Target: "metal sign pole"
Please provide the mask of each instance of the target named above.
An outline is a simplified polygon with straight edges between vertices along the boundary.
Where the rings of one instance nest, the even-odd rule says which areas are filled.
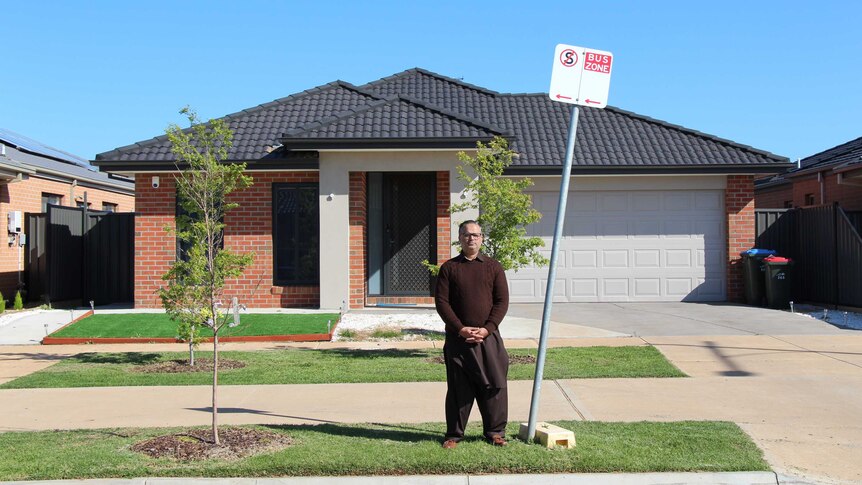
[[[566,151],[566,157],[562,174],[555,229],[553,239],[548,278],[542,318],[540,337],[529,417],[527,438],[528,442],[532,440],[536,432],[537,418],[547,343],[547,338],[553,298],[559,244],[564,224],[571,169],[573,161],[579,112],[579,107],[575,105],[572,111]]]

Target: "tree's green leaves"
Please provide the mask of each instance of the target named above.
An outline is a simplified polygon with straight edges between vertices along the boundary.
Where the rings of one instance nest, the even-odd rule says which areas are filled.
[[[487,144],[477,143],[477,155],[473,157],[459,151],[458,158],[471,169],[475,176],[469,174],[463,166],[457,167],[458,178],[466,183],[465,191],[473,195],[472,200],[454,204],[450,208],[451,213],[472,209],[479,209],[477,221],[482,227],[484,234],[483,252],[499,261],[504,269],[518,269],[529,265],[544,266],[549,262],[537,250],[545,245],[540,237],[527,237],[526,226],[540,221],[541,213],[532,208],[532,199],[522,191],[533,185],[532,180],[525,178],[518,180],[503,177],[503,172],[512,162],[517,153],[508,148],[507,139],[500,137],[496,137]]]
[[[186,214],[176,219],[176,236],[189,245],[185,260],[177,260],[162,278],[168,285],[159,289],[159,293],[167,313],[178,325],[178,336],[194,344],[198,339],[202,325],[211,328],[216,338],[214,345],[216,360],[218,353],[218,332],[228,321],[229,314],[225,310],[224,291],[226,280],[240,276],[253,259],[253,253],[236,254],[224,248],[223,239],[225,214],[239,205],[227,200],[230,193],[250,187],[253,179],[245,174],[246,164],[223,163],[232,144],[233,133],[222,119],[200,124],[194,111],[187,107],[180,111],[187,116],[191,126],[186,132],[175,125],[168,126],[167,133],[179,169],[181,165],[187,165],[176,178],[178,201]],[[219,442],[215,416],[218,412],[215,405],[217,366],[213,365],[213,435],[215,443]]]

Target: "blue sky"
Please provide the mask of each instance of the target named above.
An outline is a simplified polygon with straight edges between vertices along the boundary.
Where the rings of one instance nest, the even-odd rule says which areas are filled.
[[[859,30],[862,1],[733,1],[711,2],[671,1],[512,2],[508,1],[361,2],[215,1],[40,1],[0,0],[3,21],[0,42],[4,69],[0,79],[0,126],[88,159],[103,151],[161,135],[169,123],[183,121],[176,111],[188,103],[205,118],[218,117],[338,79],[358,85],[417,66],[501,92],[548,92],[554,45],[565,43],[613,52],[615,57],[608,104],[796,159],[862,136],[862,35]]]

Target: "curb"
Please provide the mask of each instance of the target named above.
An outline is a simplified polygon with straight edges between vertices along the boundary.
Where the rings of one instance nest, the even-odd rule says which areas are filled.
[[[374,485],[378,484],[393,485],[448,485],[452,484],[475,485],[521,485],[525,483],[563,483],[577,485],[677,485],[682,483],[697,485],[715,484],[738,485],[777,485],[781,483],[775,473],[771,472],[722,472],[644,473],[596,473],[574,474],[520,474],[498,475],[425,475],[403,476],[331,476],[309,477],[253,478],[154,478],[32,481],[0,482],[9,485],[63,484],[94,485],[176,485],[180,484],[199,485],[320,485],[333,483],[349,485]]]

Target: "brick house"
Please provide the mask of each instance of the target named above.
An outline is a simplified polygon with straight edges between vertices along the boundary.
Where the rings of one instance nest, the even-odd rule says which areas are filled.
[[[862,211],[862,137],[856,139],[821,152],[801,160],[798,167],[785,173],[757,181],[755,190],[756,206],[760,208],[779,208],[800,207],[838,203],[845,211]]]
[[[431,281],[420,260],[444,261],[452,255],[451,243],[458,222],[476,216],[470,213],[448,214],[449,203],[469,197],[457,175],[458,151],[474,151],[477,142],[504,135],[519,154],[506,176],[534,178],[531,194],[544,219],[528,230],[551,241],[570,107],[551,101],[547,94],[503,94],[418,68],[358,86],[340,80],[224,117],[236,136],[227,161],[245,161],[256,184],[234,197],[241,207],[226,218],[225,245],[240,251],[255,251],[256,260],[243,277],[229,284],[226,292],[253,307],[292,307],[351,308],[390,303],[431,303]],[[790,166],[786,158],[609,106],[605,110],[582,108],[557,288],[559,301],[720,301],[740,299],[742,285],[737,254],[753,244],[754,175],[782,171]],[[163,228],[173,224],[176,212],[174,165],[168,140],[162,136],[97,155],[93,163],[106,172],[136,176],[136,205],[135,306],[157,308],[160,277],[176,257],[176,241]],[[512,299],[518,302],[542,302],[546,269],[526,268],[509,274]]]
[[[86,202],[89,208],[100,211],[129,212],[134,211],[135,205],[133,181],[94,170],[86,160],[48,146],[8,130],[0,128],[0,219],[6,227],[9,212],[20,212],[23,221],[24,214],[46,212],[48,204],[68,206],[82,206]],[[0,289],[7,300],[11,300],[16,290],[22,287],[24,264],[24,246],[20,233],[7,232],[6,239],[0,246]]]

